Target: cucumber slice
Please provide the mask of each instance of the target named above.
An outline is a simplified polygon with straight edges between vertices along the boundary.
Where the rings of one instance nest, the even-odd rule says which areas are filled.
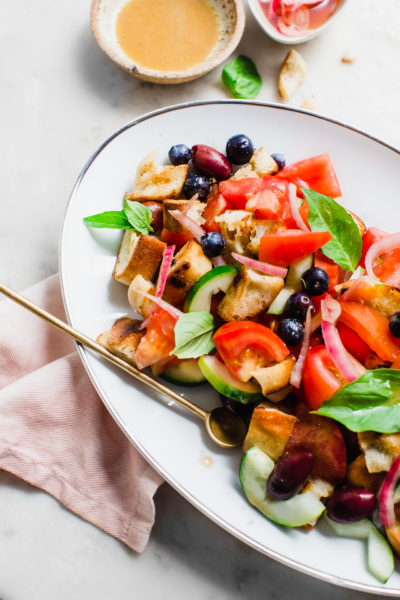
[[[224,265],[212,269],[204,274],[195,284],[192,288],[185,302],[184,308],[185,312],[204,311],[210,312],[211,296],[219,292],[226,292],[238,272],[239,268],[232,265]]]
[[[317,519],[326,508],[311,492],[296,495],[288,500],[283,501],[273,500],[266,492],[267,480],[274,467],[273,460],[254,445],[246,453],[241,460],[239,476],[242,487],[248,501],[260,511],[266,517],[279,524],[291,527],[302,526]]]
[[[206,355],[199,359],[198,364],[204,376],[215,389],[220,393],[229,398],[240,402],[245,403],[261,400],[262,396],[259,386],[251,382],[242,382],[232,376],[223,363],[214,356]]]
[[[364,519],[357,522],[346,524],[337,523],[325,515],[325,519],[337,534],[344,537],[367,540],[368,555],[367,560],[368,567],[371,573],[382,583],[386,582],[393,572],[394,568],[394,559],[392,550],[386,539],[369,519]]]
[[[177,365],[166,369],[161,375],[161,377],[174,383],[189,386],[193,386],[201,384],[206,380],[198,365],[198,360],[194,359],[188,359],[181,362]]]
[[[289,268],[288,274],[285,281],[285,287],[280,292],[268,309],[269,314],[279,315],[284,313],[287,301],[292,294],[301,290],[301,283],[300,281],[303,273],[313,265],[313,254],[303,259],[292,264]]]

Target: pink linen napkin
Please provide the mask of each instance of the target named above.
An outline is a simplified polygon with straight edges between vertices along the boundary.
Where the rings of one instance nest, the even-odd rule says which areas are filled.
[[[70,510],[123,542],[138,552],[142,552],[146,546],[154,520],[155,511],[152,497],[163,480],[147,463],[131,444],[110,416],[94,389],[78,356],[72,339],[13,302],[0,300],[0,468],[6,470],[49,493]],[[26,291],[24,295],[59,318],[65,319],[58,277],[54,275]]]

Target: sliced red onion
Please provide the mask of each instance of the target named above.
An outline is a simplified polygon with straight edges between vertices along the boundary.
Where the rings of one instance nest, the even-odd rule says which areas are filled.
[[[197,193],[192,196],[188,203],[181,212],[183,213],[181,214],[187,214],[194,203],[198,198],[198,194]]]
[[[367,274],[374,283],[383,283],[375,276],[373,268],[375,261],[382,255],[400,248],[400,233],[396,233],[387,236],[376,242],[370,247],[365,257],[365,265]],[[400,287],[400,280],[398,277],[394,277],[391,281],[383,282],[396,287]]]
[[[395,525],[396,521],[394,506],[394,494],[396,486],[400,478],[400,456],[395,459],[382,484],[379,494],[379,502],[380,518],[382,522],[387,528]]]
[[[349,280],[353,280],[357,279],[361,277],[365,274],[365,270],[363,267],[359,266],[358,266],[352,274],[349,279]]]
[[[293,183],[289,183],[288,188],[289,203],[290,207],[291,214],[298,228],[301,230],[309,232],[309,228],[307,226],[304,222],[300,214],[299,209],[297,198],[297,188]]]
[[[175,307],[163,300],[162,299],[143,291],[139,290],[136,292],[151,300],[156,304],[175,317],[178,318],[183,314],[179,309]]]
[[[216,267],[223,266],[227,264],[227,262],[223,256],[221,255],[212,258],[211,261],[214,267]]]
[[[170,210],[169,213],[173,215],[176,220],[182,225],[199,241],[206,232],[203,228],[199,225],[190,217],[182,212],[178,210]]]
[[[321,325],[322,333],[326,348],[335,365],[341,374],[350,382],[356,380],[360,376],[358,371],[355,367],[351,358],[344,346],[342,342],[338,331],[334,324],[337,320],[341,312],[341,308],[339,303],[331,297],[327,297],[326,299],[322,300],[321,305],[322,323]]]
[[[163,294],[166,283],[169,270],[171,263],[173,259],[175,249],[175,245],[171,246],[167,246],[164,250],[163,256],[158,277],[156,288],[155,297],[161,298]],[[150,319],[153,314],[155,309],[151,313],[148,318],[143,321],[142,322],[139,327],[140,330],[144,329],[147,325]]]
[[[293,24],[287,25],[284,21],[282,17],[278,18],[277,29],[282,35],[284,35],[288,37],[299,37],[305,35],[305,34],[307,30],[300,30],[294,25]]]
[[[285,278],[287,274],[288,269],[269,264],[264,262],[247,257],[233,252],[232,257],[239,262],[249,267],[259,271],[265,274],[281,277]]]
[[[301,384],[305,362],[309,349],[311,333],[311,306],[308,309],[304,327],[304,335],[303,340],[298,358],[294,366],[291,374],[290,383],[294,388],[299,388]]]

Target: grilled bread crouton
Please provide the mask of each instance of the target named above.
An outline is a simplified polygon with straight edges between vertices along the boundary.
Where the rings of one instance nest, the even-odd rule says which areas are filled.
[[[138,329],[142,321],[133,319],[126,317],[122,317],[113,324],[110,330],[100,334],[97,338],[97,342],[104,346],[110,351],[131,364],[136,365],[134,358],[134,355],[141,339],[145,332]]]
[[[384,473],[370,473],[367,468],[364,454],[360,454],[348,467],[346,475],[346,482],[351,486],[364,488],[373,491],[377,493],[379,490],[384,477]]]
[[[175,210],[182,211],[186,209],[186,215],[195,221],[200,226],[204,224],[205,220],[202,216],[205,204],[197,200],[192,201],[179,199],[180,200],[172,199],[168,199],[163,201],[163,228],[176,233],[187,232],[187,229],[180,224],[174,216],[168,211]]]
[[[247,246],[247,250],[254,256],[258,256],[259,252],[260,242],[262,236],[277,232],[283,228],[282,224],[278,221],[274,220],[258,220],[253,217],[250,234],[249,238],[250,238],[249,242]]]
[[[290,356],[280,362],[270,366],[255,369],[250,374],[260,385],[264,396],[282,389],[288,386],[294,362],[294,358]]]
[[[332,493],[334,489],[334,485],[331,483],[317,476],[310,476],[307,481],[300,493],[311,492],[319,501],[323,498],[328,498]],[[312,530],[318,522],[318,519],[315,519],[304,526],[306,530]]]
[[[216,217],[215,220],[217,222],[226,241],[226,247],[229,252],[236,252],[242,254],[247,254],[247,247],[250,242],[250,238],[253,226],[253,213],[243,210],[227,210],[221,215]]]
[[[139,273],[145,279],[149,281],[153,280],[160,265],[166,244],[154,237],[139,234],[132,230],[125,230],[119,250],[113,275],[116,280],[128,286]]]
[[[366,465],[369,473],[377,473],[389,470],[393,462],[400,454],[400,433],[386,434],[381,434],[370,431],[358,433],[358,440],[365,457]]]
[[[137,171],[133,191],[125,195],[128,200],[144,201],[149,200],[162,200],[170,198],[177,198],[181,192],[185,181],[188,168],[187,164],[175,166],[170,165],[164,166],[156,166],[156,153],[152,152],[143,159],[139,165]]]
[[[181,304],[185,299],[190,289],[198,279],[212,268],[212,263],[204,254],[200,244],[193,240],[189,240],[179,251],[176,255],[171,266],[163,294],[163,299],[175,306]]]
[[[286,100],[290,98],[305,79],[307,71],[306,64],[302,56],[295,50],[291,49],[288,53],[280,69],[278,86],[281,97]]]
[[[239,180],[247,178],[256,177],[258,177],[257,173],[255,172],[254,168],[250,163],[246,163],[237,170],[230,178],[230,180]]]
[[[132,308],[139,314],[145,318],[149,317],[156,305],[149,299],[143,296],[140,292],[144,292],[148,294],[155,295],[155,285],[151,282],[144,279],[139,273],[132,281],[128,289],[128,300]]]
[[[261,178],[267,176],[272,175],[278,171],[278,165],[269,153],[261,146],[253,155],[249,162],[239,168],[230,179],[233,180],[238,180],[246,178],[257,177]]]
[[[243,264],[238,275],[229,287],[224,297],[218,306],[218,312],[222,319],[226,321],[243,320],[255,316],[266,309],[270,305],[284,285],[284,280],[280,277],[276,277],[259,273]]]
[[[271,406],[267,403],[261,403],[254,409],[248,431],[243,446],[243,451],[245,452],[254,445],[269,456],[272,460],[277,461],[282,455],[288,440],[293,430],[297,418]]]

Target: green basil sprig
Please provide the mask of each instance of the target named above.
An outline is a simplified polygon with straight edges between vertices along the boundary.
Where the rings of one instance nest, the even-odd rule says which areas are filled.
[[[249,58],[240,54],[236,59],[225,65],[225,66],[222,72],[222,81],[235,98],[244,99],[253,99],[257,97],[262,87],[262,80],[253,61]]]
[[[345,270],[355,271],[361,256],[362,250],[362,239],[358,227],[354,220],[348,212],[332,198],[309,189],[301,189],[309,205],[308,222],[312,231],[329,231],[333,238],[321,248],[323,254],[332,260]]]
[[[391,433],[400,432],[400,370],[383,368],[367,371],[356,380],[340,389],[331,399],[327,401],[314,413],[331,418],[341,423],[353,432],[372,431],[383,433]]]
[[[212,340],[215,326],[213,316],[206,311],[193,312],[185,313],[180,316],[174,328],[175,338],[175,348],[171,353],[181,359],[192,358],[197,358],[209,353],[215,347]]]
[[[151,227],[152,217],[152,212],[149,207],[142,204],[142,203],[125,199],[124,202],[124,209],[121,211],[109,211],[86,217],[83,220],[86,225],[95,228],[128,229],[132,229],[138,233],[147,234],[154,229]]]

